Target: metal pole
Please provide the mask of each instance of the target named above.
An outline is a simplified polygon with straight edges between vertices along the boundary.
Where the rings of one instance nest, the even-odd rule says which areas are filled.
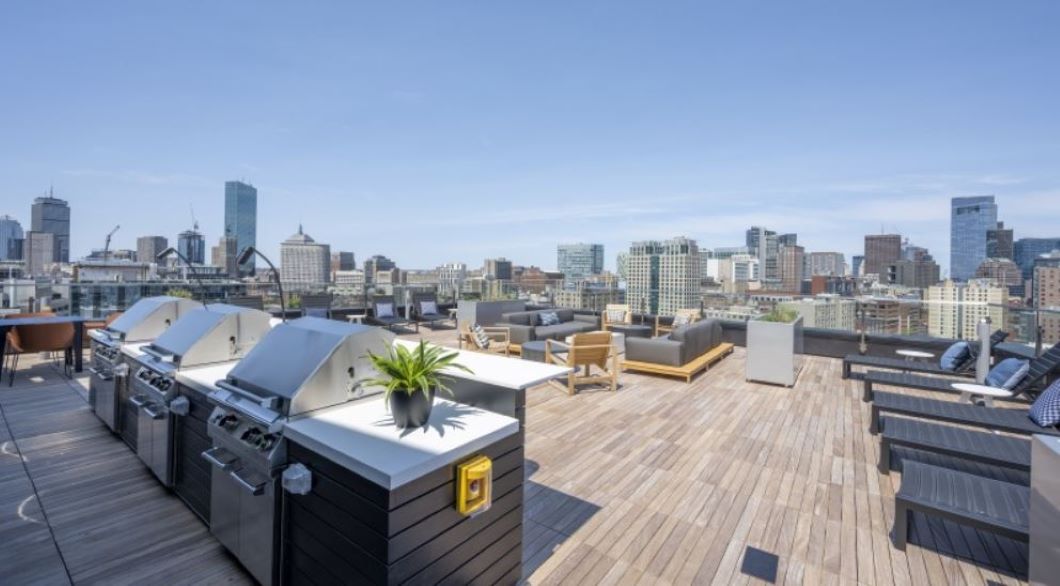
[[[992,331],[991,318],[988,316],[982,319],[977,325],[977,335],[979,339],[980,350],[976,365],[976,380],[978,384],[984,384],[988,372],[990,368],[991,353],[990,342],[990,338]]]

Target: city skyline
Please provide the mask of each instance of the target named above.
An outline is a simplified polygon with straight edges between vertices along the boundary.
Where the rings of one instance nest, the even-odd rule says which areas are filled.
[[[239,2],[203,8],[124,11],[120,20],[79,5],[57,13],[35,5],[13,6],[0,46],[17,55],[9,74],[27,82],[0,98],[6,141],[0,146],[1,210],[29,225],[27,200],[55,185],[56,195],[70,202],[74,217],[72,257],[100,248],[116,211],[123,226],[111,246],[133,249],[137,235],[163,234],[172,241],[192,224],[191,205],[209,244],[223,236],[222,184],[238,178],[259,187],[257,239],[264,253],[276,259],[280,243],[302,222],[318,240],[366,257],[385,253],[402,266],[424,268],[500,255],[551,269],[555,243],[585,240],[605,244],[605,267],[614,271],[615,253],[635,241],[689,236],[706,248],[740,245],[748,225],[798,233],[805,250],[860,254],[863,235],[895,231],[928,248],[947,270],[950,197],[995,194],[1004,220],[1021,237],[1052,237],[1060,208],[1060,173],[1053,161],[1060,129],[1052,102],[1059,80],[1044,75],[1060,55],[1060,41],[1048,33],[1060,7],[1046,2],[1023,3],[1020,9],[962,2],[958,28],[947,6],[703,7],[664,10],[615,7],[603,17],[592,7],[425,7],[414,20],[390,7],[304,11],[291,7],[251,10]],[[243,38],[224,34],[234,22],[260,40],[248,51]],[[402,234],[375,218],[401,215]],[[41,38],[53,39],[47,50],[24,51]],[[595,30],[591,44],[582,33],[590,25]],[[399,21],[403,35],[387,35]]]

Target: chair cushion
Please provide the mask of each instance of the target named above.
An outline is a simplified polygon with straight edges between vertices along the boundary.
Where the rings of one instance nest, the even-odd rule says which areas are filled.
[[[533,325],[531,321],[536,315],[532,312],[512,312],[508,313],[502,314],[502,320],[512,324],[528,326]]]
[[[476,345],[481,349],[488,349],[491,340],[480,324],[477,323],[471,326],[472,337]]]
[[[611,309],[605,311],[607,318],[608,322],[613,323],[621,323],[625,321],[626,317],[626,311],[622,309]]]
[[[692,322],[689,315],[685,314],[678,314],[673,317],[672,327],[675,329],[684,326]]]
[[[1032,421],[1043,427],[1055,426],[1060,424],[1060,379],[1057,379],[1038,397],[1032,405],[1029,411],[1029,416]]]
[[[325,308],[315,307],[303,309],[304,315],[313,317],[328,318],[328,309]]]
[[[422,301],[420,304],[420,313],[428,315],[434,314],[438,314],[437,302],[433,301]]]
[[[1030,367],[1029,361],[1016,358],[1007,358],[996,365],[990,370],[986,378],[986,384],[990,386],[1003,388],[1007,390],[1011,390],[1025,378],[1029,371]]]
[[[963,341],[959,341],[951,345],[942,355],[939,362],[940,367],[947,370],[954,371],[962,364],[968,360],[971,352],[968,343]]]
[[[375,307],[375,317],[379,318],[394,317],[394,303],[377,303]]]
[[[534,335],[537,340],[551,339],[556,340],[561,340],[570,335],[583,332],[592,331],[596,329],[594,325],[586,322],[571,321],[550,326],[537,326],[534,330]]]
[[[562,322],[556,312],[542,312],[539,317],[541,326],[552,326],[557,325]]]

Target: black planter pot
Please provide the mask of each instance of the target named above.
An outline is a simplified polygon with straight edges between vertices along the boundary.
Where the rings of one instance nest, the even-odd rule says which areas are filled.
[[[421,427],[427,423],[432,409],[436,391],[432,388],[426,396],[421,390],[410,394],[402,390],[395,390],[389,397],[389,409],[397,427],[402,428],[410,428]]]

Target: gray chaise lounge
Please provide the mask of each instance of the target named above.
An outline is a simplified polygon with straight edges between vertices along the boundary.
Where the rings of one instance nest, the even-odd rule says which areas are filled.
[[[364,319],[370,324],[377,325],[391,330],[396,326],[401,326],[411,324],[415,324],[417,332],[418,330],[418,325],[398,315],[398,307],[393,296],[375,296],[372,302],[372,313]],[[380,305],[385,309],[389,303],[390,314],[388,316],[386,311],[380,311]]]

